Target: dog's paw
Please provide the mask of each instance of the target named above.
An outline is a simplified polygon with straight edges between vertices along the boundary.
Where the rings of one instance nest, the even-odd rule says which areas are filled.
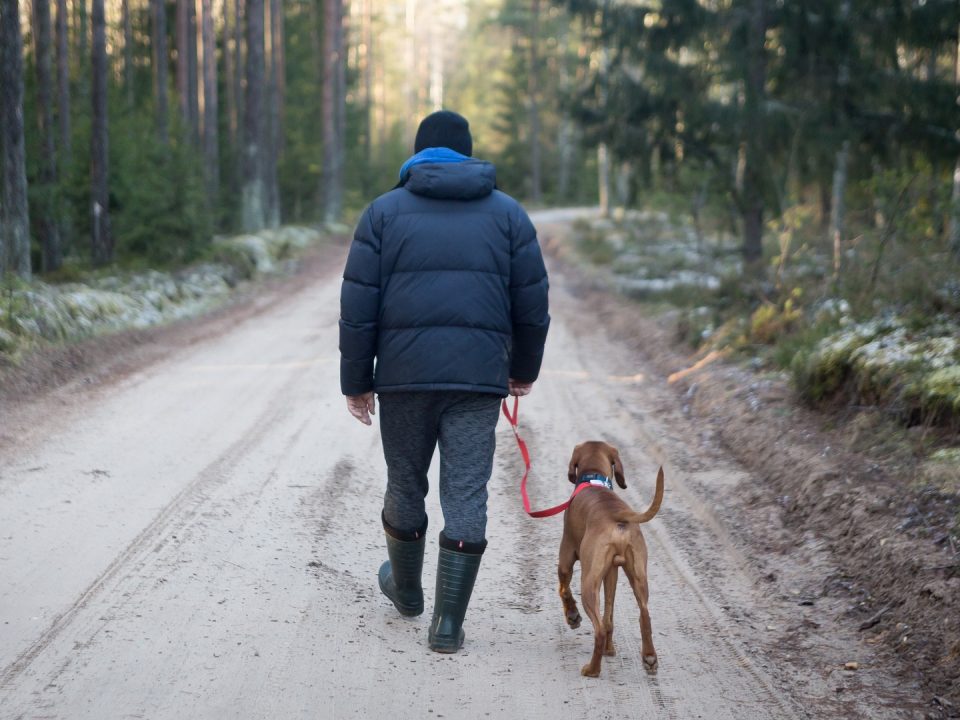
[[[573,613],[568,613],[565,615],[566,621],[568,625],[571,629],[576,629],[580,627],[582,620],[581,616],[578,611],[573,611]]]
[[[612,640],[608,640],[605,647],[603,655],[610,657],[616,656],[617,653],[616,648]]]
[[[658,659],[656,655],[644,655],[642,659],[643,659],[644,668],[648,674],[656,674],[658,665]]]
[[[599,677],[600,671],[600,666],[594,667],[590,662],[581,668],[581,675],[585,677]]]

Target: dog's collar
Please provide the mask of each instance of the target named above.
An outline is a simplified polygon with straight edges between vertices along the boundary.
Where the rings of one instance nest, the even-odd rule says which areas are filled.
[[[580,476],[578,483],[578,485],[587,484],[611,490],[613,489],[612,479],[601,474],[597,473],[587,473]]]

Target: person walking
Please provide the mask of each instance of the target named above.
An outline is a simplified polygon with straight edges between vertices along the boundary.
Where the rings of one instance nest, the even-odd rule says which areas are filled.
[[[535,229],[520,203],[497,189],[494,165],[474,158],[468,120],[452,111],[437,111],[422,119],[415,138],[415,154],[401,166],[398,186],[374,200],[362,213],[348,254],[341,292],[340,337],[340,383],[350,414],[369,426],[379,398],[381,439],[388,472],[381,517],[389,556],[377,574],[380,588],[403,616],[419,616],[425,609],[421,579],[428,519],[425,509],[428,470],[436,447],[440,453],[439,493],[444,525],[440,533],[435,602],[428,637],[429,648],[440,653],[456,653],[464,642],[463,622],[486,545],[487,485],[491,475],[500,402],[505,395],[527,395],[538,377],[549,324],[547,275]]]

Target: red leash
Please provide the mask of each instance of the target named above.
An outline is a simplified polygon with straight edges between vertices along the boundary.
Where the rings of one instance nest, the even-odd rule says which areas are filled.
[[[515,436],[520,452],[525,464],[525,468],[520,487],[524,509],[529,516],[536,518],[541,518],[555,515],[565,510],[570,504],[573,498],[582,490],[592,486],[588,483],[579,484],[568,500],[561,504],[554,507],[541,510],[532,511],[526,487],[529,472],[531,468],[531,463],[529,451],[525,442],[518,433],[518,409],[519,397],[514,396],[514,406],[512,416],[509,412],[506,399],[502,400],[502,411],[510,424]]]

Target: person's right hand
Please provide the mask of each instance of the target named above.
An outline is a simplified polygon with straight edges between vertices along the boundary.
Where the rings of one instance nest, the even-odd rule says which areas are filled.
[[[359,395],[353,396],[346,396],[346,400],[348,411],[358,420],[368,426],[372,424],[370,415],[375,414],[375,403],[373,391]]]
[[[511,396],[520,397],[524,396],[530,393],[534,383],[525,383],[511,379],[508,380],[508,391]]]

